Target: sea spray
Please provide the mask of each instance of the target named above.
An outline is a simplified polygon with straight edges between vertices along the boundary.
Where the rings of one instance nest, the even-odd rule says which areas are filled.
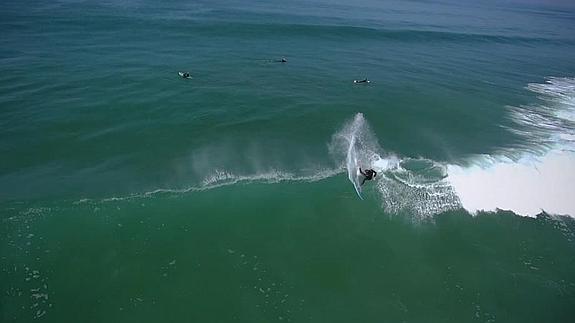
[[[356,159],[359,166],[363,168],[372,168],[379,172],[397,167],[399,160],[395,155],[384,151],[379,144],[377,138],[370,128],[367,121],[362,113],[357,113],[352,120],[345,123],[340,130],[334,134],[328,147],[331,155],[339,167],[347,169],[348,175],[351,173],[355,174],[355,169],[349,169],[350,159]]]
[[[353,184],[355,190],[360,199],[364,199],[361,194],[362,189],[358,179],[358,171],[360,171],[360,165],[357,157],[357,153],[356,140],[353,134],[350,139],[349,144],[346,160],[346,167],[349,181]]]
[[[343,127],[332,136],[332,140],[328,146],[330,153],[339,167],[345,169],[349,180],[352,184],[358,195],[361,199],[361,187],[358,178],[358,172],[359,168],[366,169],[378,168],[375,171],[380,172],[397,165],[397,158],[391,155],[387,158],[388,162],[381,162],[382,158],[380,155],[383,151],[378,142],[376,137],[370,128],[362,113],[357,113],[352,120],[345,123]]]

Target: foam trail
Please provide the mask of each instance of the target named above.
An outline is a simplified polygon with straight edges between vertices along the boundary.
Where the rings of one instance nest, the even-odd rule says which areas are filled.
[[[274,170],[264,173],[248,175],[238,175],[224,171],[217,170],[211,175],[207,177],[198,185],[179,189],[175,188],[162,188],[142,193],[134,194],[118,197],[113,197],[102,199],[101,202],[109,202],[127,200],[151,197],[164,194],[181,194],[205,191],[227,186],[244,183],[246,184],[255,183],[272,184],[284,182],[308,182],[308,183],[320,181],[337,175],[343,172],[339,169],[323,169],[319,170],[315,170],[312,175],[307,175],[299,176],[292,173]],[[80,204],[94,201],[90,199],[84,198],[74,203]]]
[[[429,160],[421,158],[417,159],[405,158],[400,161],[399,166],[388,171],[378,181],[377,186],[382,198],[382,205],[385,211],[392,214],[404,213],[407,214],[414,220],[418,221],[427,219],[437,214],[461,208],[461,204],[451,185],[445,180],[446,174],[445,168],[441,165]]]
[[[473,213],[480,211],[510,210],[519,215],[534,216],[544,211],[553,214],[575,216],[575,119],[575,78],[550,78],[544,83],[528,84],[527,89],[538,94],[542,104],[516,107],[509,107],[511,117],[515,125],[509,129],[524,139],[524,147],[510,151],[509,155],[520,156],[514,160],[501,156],[479,156],[472,159],[469,167],[454,165],[448,166],[448,180],[454,188],[464,208]]]

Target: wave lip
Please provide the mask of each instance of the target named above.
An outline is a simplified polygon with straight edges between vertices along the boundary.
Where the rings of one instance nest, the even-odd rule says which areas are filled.
[[[527,89],[538,94],[538,98],[544,103],[537,105],[530,105],[515,107],[508,107],[510,111],[510,115],[514,125],[510,130],[524,139],[528,147],[542,147],[545,151],[552,150],[562,150],[575,151],[575,78],[548,78],[544,84],[532,83],[527,86]]]

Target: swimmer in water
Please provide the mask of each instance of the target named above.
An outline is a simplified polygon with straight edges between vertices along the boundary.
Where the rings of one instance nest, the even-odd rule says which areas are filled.
[[[359,168],[360,173],[364,176],[365,176],[361,184],[362,185],[364,184],[366,180],[371,180],[376,177],[377,173],[373,170],[371,169],[367,169],[364,171],[363,172],[361,168]]]

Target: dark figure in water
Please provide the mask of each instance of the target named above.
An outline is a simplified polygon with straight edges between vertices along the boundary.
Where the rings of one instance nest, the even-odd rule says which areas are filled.
[[[370,83],[370,81],[366,78],[362,80],[356,80],[353,82],[358,83]]]
[[[190,78],[190,74],[188,72],[184,72],[182,75],[183,78]]]
[[[276,60],[276,62],[286,63],[287,61],[288,60],[284,57],[283,56],[280,60]]]
[[[375,176],[376,178],[377,173],[373,170],[371,169],[367,169],[364,171],[363,172],[361,168],[359,168],[360,173],[364,176],[365,176],[361,184],[362,185],[364,184],[366,180],[372,180]]]

